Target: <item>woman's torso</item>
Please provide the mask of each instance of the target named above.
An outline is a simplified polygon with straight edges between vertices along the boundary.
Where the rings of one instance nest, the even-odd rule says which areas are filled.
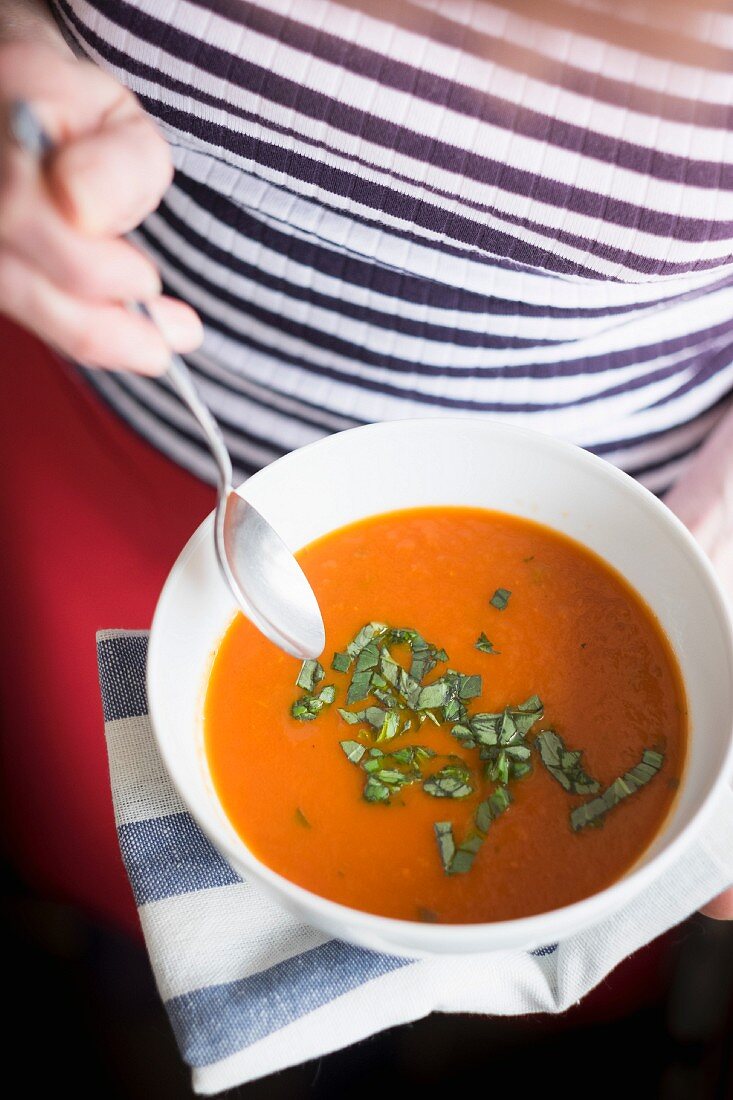
[[[733,14],[700,12],[681,29],[678,6],[617,6],[603,0],[545,0],[541,26],[505,4],[400,0],[371,7],[389,14],[379,19],[351,2],[211,0],[53,0],[56,16],[70,41],[133,89],[170,139],[178,173],[162,204],[140,229],[140,241],[158,261],[168,289],[197,307],[206,324],[206,343],[189,360],[225,434],[243,476],[294,446],[366,421],[426,415],[480,415],[520,422],[591,448],[663,492],[722,412],[733,384]],[[99,373],[93,383],[127,420],[178,461],[207,478],[209,463],[188,416],[160,381]]]

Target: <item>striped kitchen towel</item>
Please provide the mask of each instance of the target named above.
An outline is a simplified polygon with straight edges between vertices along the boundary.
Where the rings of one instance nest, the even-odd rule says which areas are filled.
[[[98,634],[98,659],[114,807],[122,856],[131,882],[157,983],[184,1059],[192,1067],[194,1090],[209,1095],[348,1045],[378,1031],[437,1011],[500,1014],[559,1012],[580,999],[625,957],[697,909],[733,881],[733,794],[722,801],[705,832],[692,849],[630,905],[591,930],[533,952],[508,952],[417,961],[373,952],[332,939],[290,915],[231,869],[199,830],[174,789],[157,752],[148,717],[145,684],[147,632],[110,630]]]

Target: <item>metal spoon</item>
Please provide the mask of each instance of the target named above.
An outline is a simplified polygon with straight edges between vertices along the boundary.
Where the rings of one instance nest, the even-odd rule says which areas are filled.
[[[325,647],[325,632],[321,612],[313,590],[293,554],[265,518],[233,489],[231,460],[218,424],[198,393],[188,368],[180,357],[171,353],[166,378],[197,420],[218,468],[218,495],[214,527],[216,553],[223,576],[244,613],[266,637],[287,652],[302,659],[319,657]],[[10,109],[10,126],[17,144],[39,160],[54,147],[28,102],[16,101]],[[130,309],[156,323],[144,302],[128,303]]]

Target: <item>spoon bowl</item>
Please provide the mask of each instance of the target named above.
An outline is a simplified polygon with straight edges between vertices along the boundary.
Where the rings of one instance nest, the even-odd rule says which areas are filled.
[[[188,368],[179,356],[172,353],[167,374],[170,384],[195,417],[206,439],[219,471],[218,501],[215,515],[214,534],[217,559],[224,578],[243,612],[266,637],[288,653],[301,659],[318,657],[325,647],[325,630],[321,612],[315,595],[297,560],[280,536],[259,511],[233,488],[231,460],[218,424],[198,393]],[[137,311],[150,316],[143,303],[133,305]]]
[[[325,647],[325,634],[322,616],[313,590],[293,555],[277,533],[254,507],[231,488],[219,502],[215,524],[217,558],[231,589],[248,618],[272,641],[285,651],[301,659],[318,657]]]

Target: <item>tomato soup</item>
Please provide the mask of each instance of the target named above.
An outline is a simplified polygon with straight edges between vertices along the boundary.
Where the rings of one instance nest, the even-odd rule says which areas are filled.
[[[637,861],[664,823],[680,781],[686,753],[687,719],[681,678],[673,653],[655,617],[619,574],[579,544],[541,525],[511,515],[475,509],[439,507],[382,514],[336,531],[309,545],[298,555],[323,610],[327,642],[321,669],[304,665],[279,650],[238,614],[215,654],[205,705],[205,750],[219,797],[234,827],[255,856],[282,876],[322,896],[360,910],[410,920],[468,923],[518,918],[568,905],[612,884]]]

